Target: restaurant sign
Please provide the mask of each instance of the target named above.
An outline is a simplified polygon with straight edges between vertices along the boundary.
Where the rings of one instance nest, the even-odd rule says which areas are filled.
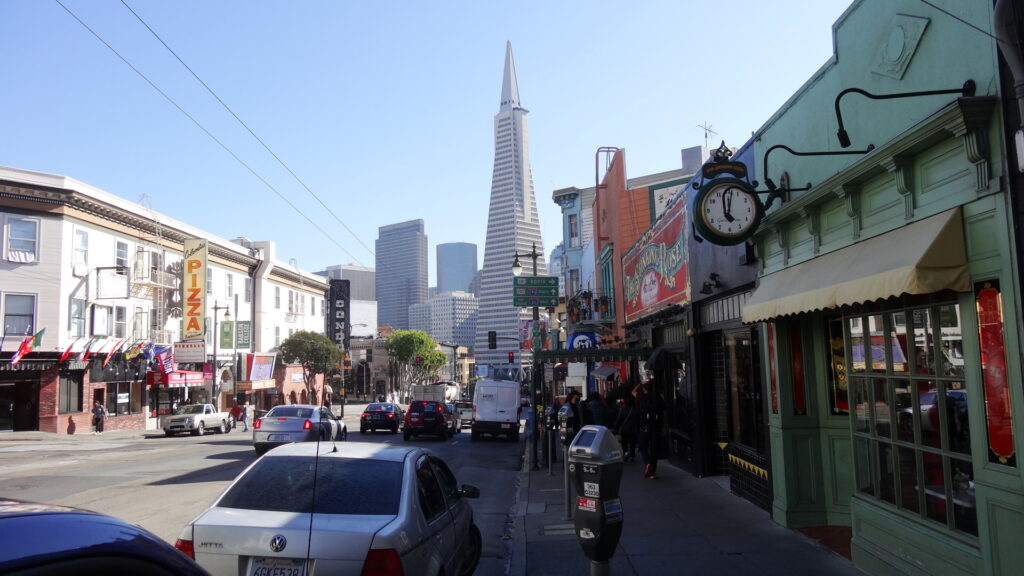
[[[677,303],[684,304],[691,300],[686,255],[687,226],[686,203],[681,195],[656,222],[624,256],[623,265],[625,308],[625,321],[629,323],[668,305]]]

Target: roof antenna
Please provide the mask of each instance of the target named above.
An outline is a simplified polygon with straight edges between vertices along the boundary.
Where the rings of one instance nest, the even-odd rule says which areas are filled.
[[[718,136],[718,133],[712,130],[712,125],[708,124],[705,119],[704,124],[698,124],[697,127],[704,130],[705,148],[708,148],[708,142],[710,135]]]

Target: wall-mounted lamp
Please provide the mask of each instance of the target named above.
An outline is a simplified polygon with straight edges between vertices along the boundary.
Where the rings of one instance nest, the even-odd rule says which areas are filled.
[[[771,152],[777,149],[783,149],[796,156],[815,156],[838,155],[863,154],[870,152],[874,149],[874,145],[869,145],[865,150],[845,151],[827,151],[799,152],[794,150],[783,144],[776,144],[767,150],[763,158],[763,172],[765,176],[765,184],[769,191],[769,195],[766,203],[764,209],[768,210],[771,206],[776,198],[785,198],[785,194],[789,192],[802,191],[808,190],[813,186],[809,181],[805,187],[800,188],[778,187],[768,175],[768,158]]]
[[[837,137],[841,147],[846,148],[851,145],[850,139],[844,127],[840,107],[840,99],[848,93],[857,93],[873,99],[891,99],[946,94],[959,93],[964,97],[974,96],[976,91],[976,85],[974,81],[970,79],[965,82],[961,88],[940,90],[910,92],[889,94],[874,94],[858,88],[849,88],[842,91],[836,97],[834,106],[838,124],[838,128]]]

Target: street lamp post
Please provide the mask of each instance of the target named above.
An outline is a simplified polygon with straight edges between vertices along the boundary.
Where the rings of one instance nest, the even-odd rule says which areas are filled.
[[[224,320],[230,320],[230,306],[219,306],[219,302],[215,300],[215,304],[212,309],[213,313],[213,332],[212,336],[213,340],[213,382],[211,391],[213,396],[212,400],[217,406],[221,406],[220,398],[218,366],[218,344],[219,336],[217,315],[220,310],[224,310]]]
[[[538,470],[538,439],[536,418],[537,414],[536,398],[539,372],[536,359],[536,354],[540,347],[539,306],[532,306],[533,323],[532,328],[533,350],[533,367],[531,377],[531,415],[530,419],[531,429],[531,447],[532,459],[531,470]],[[513,276],[518,277],[522,272],[522,266],[519,261],[520,257],[531,257],[533,265],[533,277],[538,276],[538,259],[540,255],[536,249],[536,243],[533,243],[531,252],[527,254],[515,253],[512,268]]]

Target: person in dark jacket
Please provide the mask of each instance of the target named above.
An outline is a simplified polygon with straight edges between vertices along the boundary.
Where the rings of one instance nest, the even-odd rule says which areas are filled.
[[[618,416],[614,425],[615,432],[620,435],[624,452],[623,457],[624,461],[635,461],[637,451],[638,429],[639,414],[636,408],[636,404],[635,400],[632,396],[628,396],[619,410]]]
[[[583,426],[583,406],[580,400],[582,395],[577,391],[572,389],[567,396],[566,401],[572,412],[568,419],[568,425],[572,432],[570,442]]]
[[[644,477],[650,479],[655,479],[660,446],[663,437],[668,436],[667,406],[663,398],[653,391],[651,382],[643,381],[633,391],[636,401],[636,406],[639,411],[639,418],[638,425],[639,429],[638,446],[645,465],[644,470]]]
[[[587,402],[587,410],[590,414],[589,423],[606,427],[610,427],[612,423],[608,421],[607,417],[608,413],[607,408],[602,398],[599,393],[595,392],[590,395]]]

